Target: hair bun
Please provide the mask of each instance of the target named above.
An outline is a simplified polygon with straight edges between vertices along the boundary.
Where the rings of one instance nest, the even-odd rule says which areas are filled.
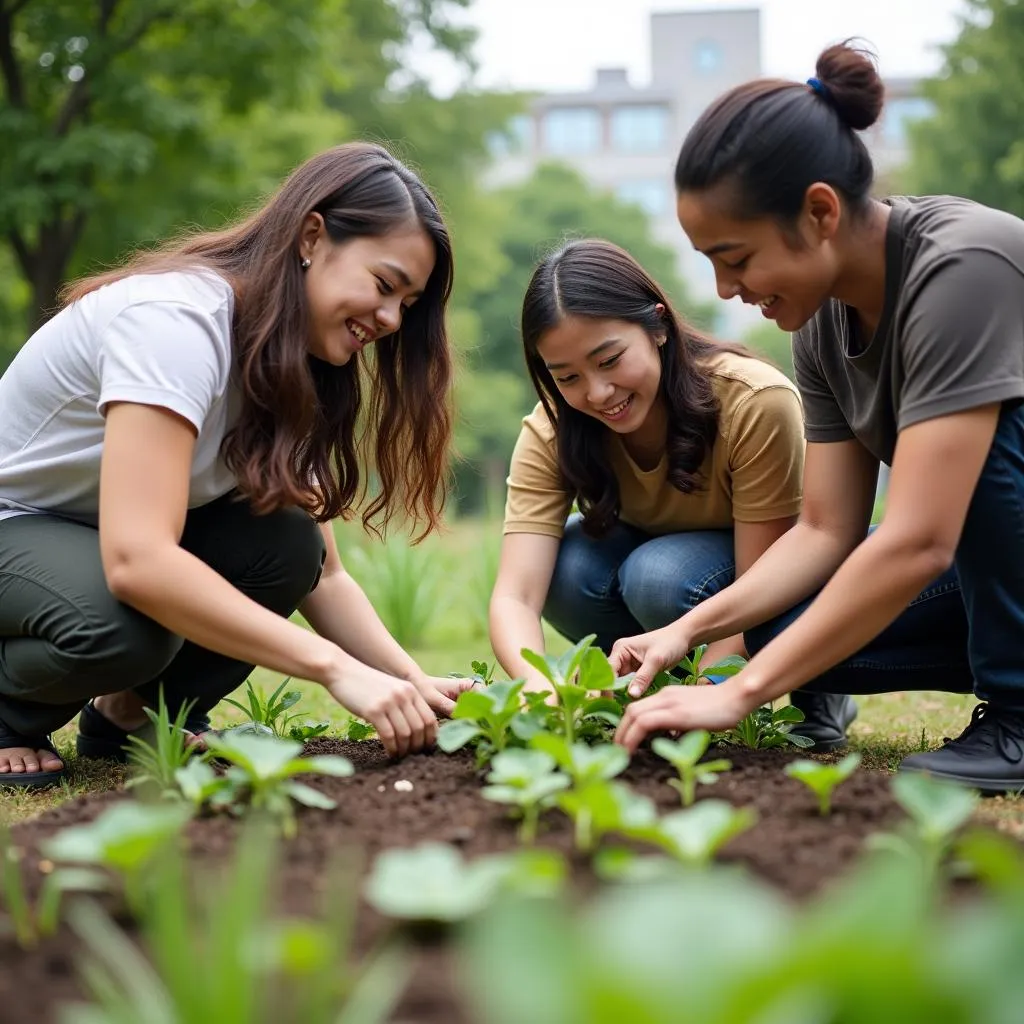
[[[884,86],[876,68],[874,55],[870,50],[852,45],[852,39],[826,48],[819,56],[816,65],[816,78],[827,88],[827,99],[845,123],[855,130],[866,129],[878,120],[884,101]]]

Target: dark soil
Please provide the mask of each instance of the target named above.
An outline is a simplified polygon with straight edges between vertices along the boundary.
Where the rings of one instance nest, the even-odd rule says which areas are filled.
[[[356,765],[356,775],[346,779],[307,776],[303,780],[337,799],[337,811],[301,810],[298,836],[282,849],[281,900],[283,913],[317,914],[328,867],[346,847],[359,850],[364,866],[382,849],[433,840],[457,844],[468,857],[515,847],[515,826],[502,807],[480,798],[481,774],[475,770],[471,755],[419,754],[393,764],[377,742],[352,743],[320,738],[309,743],[308,753],[342,753]],[[757,809],[759,824],[729,844],[720,859],[741,865],[795,900],[807,899],[844,872],[870,834],[890,826],[901,815],[890,795],[887,774],[861,770],[834,792],[832,816],[821,818],[811,791],[784,774],[781,766],[798,755],[773,751],[755,752],[729,748],[725,753],[735,766],[714,786],[698,788],[698,798],[712,796]],[[0,1024],[17,1021],[57,1024],[59,1004],[82,997],[74,966],[74,940],[65,930],[35,951],[24,952],[8,940],[0,940]],[[442,946],[422,949],[414,976],[393,1020],[406,1024],[469,1024],[475,1019],[458,994],[454,964]],[[39,842],[66,826],[90,820],[125,793],[102,793],[73,800],[13,828],[32,889],[38,884]],[[655,801],[662,812],[678,808],[678,794],[664,783],[674,774],[664,761],[644,749],[636,755],[622,779]],[[221,817],[194,820],[187,829],[191,850],[199,860],[219,860],[230,852],[238,827],[237,820]],[[538,843],[572,853],[572,824],[557,812],[548,812]],[[387,924],[363,905],[357,927],[357,953],[368,949]],[[574,868],[586,886],[594,884],[584,861],[574,857]],[[411,791],[396,790],[394,784],[402,779],[414,784]]]

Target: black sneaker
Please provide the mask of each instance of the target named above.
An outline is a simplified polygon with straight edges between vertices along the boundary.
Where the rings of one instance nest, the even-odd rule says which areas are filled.
[[[847,743],[846,729],[857,718],[858,710],[857,705],[849,695],[796,690],[790,696],[791,703],[805,714],[805,720],[793,727],[792,732],[810,738],[814,745],[805,749],[811,752],[823,752],[832,751],[845,747]]]
[[[927,772],[937,777],[962,784],[986,793],[994,794],[1024,790],[1024,712],[1001,708],[989,703],[981,703],[975,707],[970,722],[959,737],[947,740],[940,749],[907,757],[901,762],[900,771]]]

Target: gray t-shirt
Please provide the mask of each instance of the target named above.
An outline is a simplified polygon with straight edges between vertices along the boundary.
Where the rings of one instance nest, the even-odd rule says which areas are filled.
[[[229,284],[215,273],[201,271],[129,276],[93,292],[58,313],[28,340],[0,380],[0,519],[24,513],[50,512],[94,522],[98,512],[100,466],[107,404],[122,401],[168,408],[189,421],[197,431],[190,476],[189,508],[205,504],[229,492],[236,483],[220,456],[221,442],[237,416],[237,393],[231,385],[233,293]]]
[[[893,197],[885,242],[886,265],[884,309],[876,332],[864,347],[858,343],[855,313],[833,298],[793,338],[795,375],[804,402],[807,440],[817,443],[857,438],[880,461],[891,464],[899,431],[916,423],[988,404],[1024,398],[1024,220],[964,199],[938,196],[917,198]]]

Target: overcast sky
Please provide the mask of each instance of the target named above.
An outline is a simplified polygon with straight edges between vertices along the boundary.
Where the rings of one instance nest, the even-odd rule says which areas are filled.
[[[628,68],[634,85],[649,81],[649,16],[652,11],[761,7],[762,64],[765,74],[803,79],[813,74],[815,57],[825,45],[852,35],[868,39],[878,54],[883,76],[926,75],[938,69],[941,58],[936,46],[955,37],[964,0],[763,0],[740,4],[733,0],[704,0],[700,3],[665,0],[474,0],[465,18],[481,31],[476,50],[480,65],[478,81],[485,86],[543,90],[580,89],[590,86],[596,67],[621,66]],[[443,89],[446,85],[444,72],[438,68],[433,77]]]

